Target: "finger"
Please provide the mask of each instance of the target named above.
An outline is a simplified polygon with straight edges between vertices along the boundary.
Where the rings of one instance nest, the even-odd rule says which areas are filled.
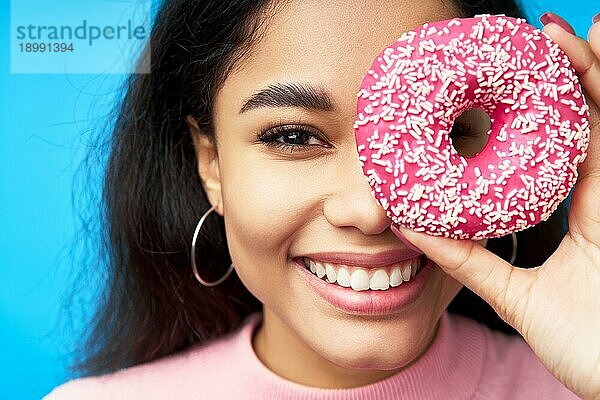
[[[588,32],[588,40],[593,51],[598,59],[600,59],[600,21],[597,22],[593,24]]]
[[[600,33],[600,24],[594,24],[590,29],[588,36],[590,41],[589,43],[585,40],[568,32],[555,23],[549,23],[543,27],[542,31],[550,36],[568,56],[580,79],[584,88],[594,103],[600,103],[600,85],[598,85],[598,79],[600,76],[600,38],[597,37]]]
[[[511,325],[520,332],[522,332],[521,321],[525,313],[527,293],[530,289],[534,281],[535,269],[526,269],[514,267],[499,257],[487,250],[477,242],[469,240],[458,240],[416,232],[402,227],[397,227],[402,235],[449,275],[463,284],[489,304],[503,320]]]

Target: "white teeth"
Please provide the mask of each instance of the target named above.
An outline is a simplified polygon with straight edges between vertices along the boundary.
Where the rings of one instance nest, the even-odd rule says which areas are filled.
[[[383,290],[388,289],[390,285],[389,282],[389,278],[386,272],[380,269],[376,271],[371,277],[369,284],[369,288],[372,290]]]
[[[390,276],[390,286],[395,287],[396,287],[402,284],[403,280],[401,275],[400,268],[395,268],[394,267]]]
[[[337,277],[337,284],[343,287],[350,287],[350,277],[349,273],[347,269],[342,267],[338,270]]]
[[[319,278],[322,278],[326,273],[326,271],[323,265],[319,263],[317,263],[316,266],[316,273]]]
[[[357,291],[369,289],[369,277],[367,271],[361,269],[357,269],[352,273],[350,282],[352,289]]]
[[[328,281],[331,283],[337,282],[336,281],[336,272],[332,265],[328,263],[325,263],[325,268],[327,276]]]
[[[402,277],[404,281],[410,281],[411,269],[410,263],[409,265],[404,266],[401,270]]]
[[[330,263],[320,263],[308,259],[304,259],[305,265],[312,273],[332,284],[336,284],[343,287],[351,287],[354,291],[373,290],[384,290],[401,285],[404,281],[408,281],[415,276],[418,271],[420,264],[420,258],[415,258],[397,263],[385,269],[383,268],[369,269],[349,267],[345,265],[334,265]],[[391,269],[391,275],[387,274]]]

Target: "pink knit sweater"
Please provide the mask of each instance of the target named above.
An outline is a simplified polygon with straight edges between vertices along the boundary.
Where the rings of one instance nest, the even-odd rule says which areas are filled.
[[[260,312],[249,316],[239,330],[211,342],[153,362],[124,369],[111,375],[73,380],[54,389],[42,400],[77,399],[210,399],[224,400],[237,399],[332,399],[447,399],[579,399],[547,371],[521,337],[504,335],[468,318],[445,312],[442,317],[438,334],[428,351],[412,365],[392,376],[368,385],[347,389],[328,389],[305,386],[282,378],[264,366],[254,353],[252,345],[252,335],[262,316]]]

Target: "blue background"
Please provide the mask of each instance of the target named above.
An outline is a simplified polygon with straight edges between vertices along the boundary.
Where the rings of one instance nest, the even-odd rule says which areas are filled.
[[[77,331],[84,328],[82,314],[76,314],[70,319],[65,319],[65,306],[68,302],[69,285],[78,272],[78,260],[85,258],[89,249],[74,250],[71,246],[81,228],[78,213],[84,211],[73,192],[77,168],[96,134],[107,122],[107,115],[125,75],[10,74],[10,5],[8,0],[0,0],[0,129],[2,141],[0,147],[0,327],[0,399],[38,399],[58,384],[70,378],[66,368],[70,357],[67,351]],[[537,18],[543,11],[553,11],[567,19],[579,35],[585,38],[593,15],[600,10],[598,1],[538,1],[525,4],[529,22],[541,28]],[[80,310],[90,310],[89,303],[94,299],[93,282],[86,282]],[[99,180],[86,183],[96,194]],[[98,2],[88,1],[89,8],[98,7]]]
[[[136,47],[141,48],[148,38],[150,29],[150,11],[152,4],[150,0],[122,0],[116,1],[76,0],[45,1],[35,0],[12,0],[10,17],[12,37],[11,48],[11,73],[53,73],[72,74],[76,73],[97,74],[119,73],[126,74],[134,72],[133,63],[135,58],[130,56]],[[65,39],[53,41],[56,45],[69,44],[73,46],[73,51],[46,51],[40,52],[22,51],[22,47],[32,42],[48,44],[53,36],[51,29],[35,30],[35,26],[55,28],[54,35]],[[103,35],[103,29],[108,26],[113,29]],[[142,72],[150,72],[146,67]],[[63,26],[69,30],[63,32]]]

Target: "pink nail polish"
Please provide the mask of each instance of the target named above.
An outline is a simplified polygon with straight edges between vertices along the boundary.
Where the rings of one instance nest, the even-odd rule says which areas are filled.
[[[600,22],[600,13],[597,13],[593,18],[593,20],[592,18],[594,24]]]
[[[559,16],[551,12],[547,12],[540,16],[539,20],[543,25],[547,25],[549,23],[554,23],[558,25],[566,31],[574,35],[576,34],[574,30],[569,23]]]
[[[421,254],[423,254],[423,252],[412,244],[401,232],[402,231],[398,230],[393,224],[390,227],[392,231],[408,248]]]

